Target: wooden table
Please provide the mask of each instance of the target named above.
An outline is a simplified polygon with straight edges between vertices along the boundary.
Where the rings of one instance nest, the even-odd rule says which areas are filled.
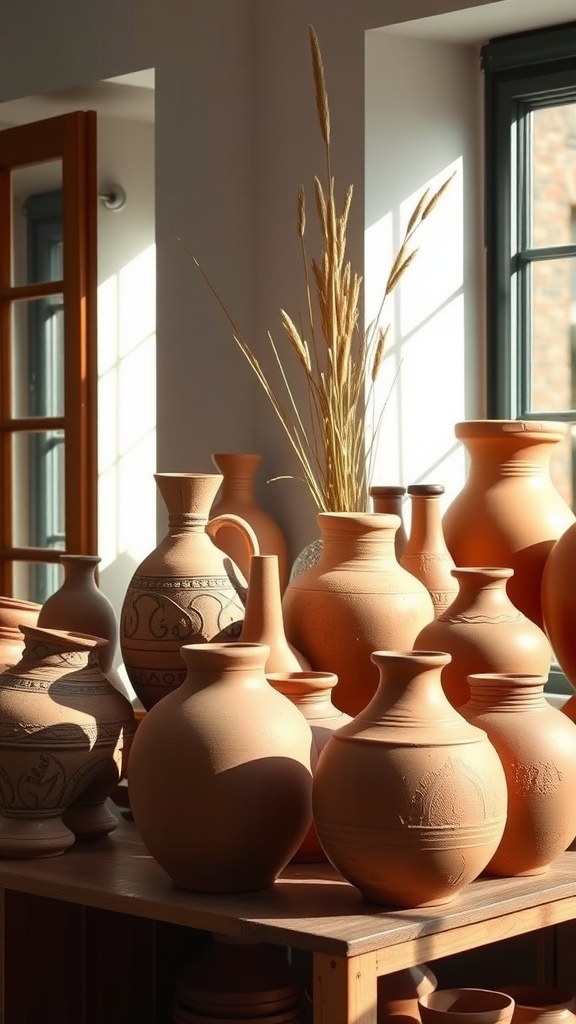
[[[272,888],[250,894],[232,895],[203,895],[178,890],[147,853],[133,825],[123,822],[113,835],[97,843],[79,844],[59,857],[35,861],[0,861],[0,888],[2,895],[2,926],[4,922],[4,893],[8,890],[232,936],[244,936],[313,953],[314,1024],[376,1024],[376,976],[576,918],[576,852],[566,852],[547,874],[530,878],[477,880],[468,886],[453,903],[442,908],[390,911],[364,902],[358,892],[327,865],[290,866]]]

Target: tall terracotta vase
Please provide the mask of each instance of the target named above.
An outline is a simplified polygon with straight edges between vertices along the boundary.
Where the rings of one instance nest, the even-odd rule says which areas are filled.
[[[415,647],[447,651],[453,657],[442,673],[443,688],[453,706],[458,708],[469,699],[468,675],[474,672],[536,672],[543,675],[549,672],[551,661],[550,645],[543,631],[512,604],[508,595],[508,587],[513,574],[511,569],[479,567],[468,567],[452,570],[460,588],[455,600],[440,617],[423,628],[416,639]]]
[[[374,512],[379,513],[396,514],[401,520],[395,536],[395,547],[396,555],[399,560],[406,546],[407,536],[403,520],[402,507],[402,500],[406,492],[406,487],[399,485],[372,485],[369,490]]]
[[[572,685],[576,688],[576,646],[574,639],[576,616],[576,523],[565,531],[553,547],[547,559],[543,574],[541,595],[544,626],[559,665]]]
[[[250,576],[243,623],[239,639],[244,642],[266,644],[269,648],[269,654],[266,666],[266,672],[295,672],[310,667],[307,659],[288,642],[284,627],[277,555],[254,555],[250,564]]]
[[[120,642],[125,667],[135,691],[145,708],[149,709],[184,680],[186,672],[180,653],[182,644],[236,640],[241,632],[246,594],[246,581],[233,561],[215,545],[214,539],[223,525],[232,526],[242,533],[249,555],[258,554],[258,542],[250,526],[237,516],[223,515],[209,522],[210,508],[222,479],[221,475],[190,473],[157,473],[155,479],[168,511],[168,533],[156,548],[143,560],[130,581],[121,611],[120,626]]]
[[[24,636],[20,628],[21,625],[36,625],[41,606],[39,604],[7,596],[0,596],[0,671],[15,664],[20,660],[24,646]]]
[[[442,521],[446,543],[457,566],[504,566],[515,570],[508,589],[512,602],[542,628],[541,583],[546,560],[555,542],[575,521],[574,514],[554,487],[550,475],[550,461],[555,448],[566,436],[565,426],[548,422],[500,420],[476,420],[458,423],[455,429],[456,435],[466,446],[470,459],[469,475],[465,486],[446,511]]]
[[[498,753],[505,771],[508,793],[508,816],[501,842],[485,869],[485,873],[498,876],[532,875],[546,871],[555,859],[566,850],[576,835],[576,725],[546,701],[544,694],[545,677],[531,674],[483,673],[469,676],[471,698],[461,709],[461,714],[472,724],[485,731]]]
[[[134,724],[125,715],[127,701],[111,685],[99,666],[98,653],[105,640],[77,633],[24,626],[25,646],[21,660],[0,675],[0,857],[42,857],[60,854],[74,842],[74,835],[61,819],[67,808],[104,776],[116,783],[126,762]]]
[[[313,795],[314,820],[322,846],[332,863],[368,900],[389,906],[409,908],[449,903],[467,883],[478,876],[494,854],[504,831],[507,801],[505,775],[498,754],[483,731],[470,726],[450,705],[441,686],[441,671],[450,659],[448,654],[425,651],[403,652],[381,651],[372,655],[382,678],[372,702],[349,724],[335,732],[321,753],[314,776]]]
[[[372,513],[319,513],[318,522],[322,539],[322,554],[317,564],[290,582],[283,599],[284,622],[288,638],[307,658],[314,670],[335,672],[339,680],[333,701],[339,709],[353,715],[365,707],[378,688],[379,671],[370,658],[373,650],[410,649],[420,629],[435,616],[432,601],[424,585],[398,563],[395,553],[394,540],[400,521],[393,515]]]
[[[211,518],[226,513],[233,513],[244,519],[252,528],[258,540],[260,554],[273,554],[278,557],[281,592],[283,592],[288,581],[289,565],[288,545],[283,532],[276,520],[257,503],[254,491],[255,476],[263,458],[261,454],[219,453],[212,455],[212,460],[223,478],[220,492],[211,510]],[[248,579],[250,561],[246,546],[238,532],[225,526],[218,533],[216,543],[223,550],[227,552]]]
[[[400,561],[402,566],[418,578],[425,585],[431,596],[437,618],[450,606],[458,591],[458,583],[452,573],[455,566],[446,544],[442,528],[442,518],[440,501],[445,489],[443,485],[429,484],[420,484],[407,487],[411,503],[411,525],[409,537]]]
[[[263,671],[269,651],[265,645],[232,642],[185,645],[181,652],[188,670],[185,682],[155,705],[140,723],[132,746],[128,779],[131,809],[138,829],[148,849],[178,887],[192,890],[218,892],[238,892],[269,887],[297,850],[311,822],[311,729],[295,706],[270,686]]]
[[[436,990],[437,986],[437,979],[434,973],[428,965],[423,964],[399,970],[385,975],[379,976],[377,982],[377,1024],[401,1024],[393,1019],[399,1016],[403,1019],[403,1024],[408,1024],[412,1020],[420,1024],[420,1018],[418,1000],[425,995]]]
[[[336,676],[330,673],[307,671],[283,672],[267,672],[267,678],[270,684],[292,702],[304,716],[310,727],[312,735],[311,765],[314,773],[319,755],[335,730],[351,721],[350,716],[338,710],[332,703],[332,693],[338,681]],[[325,855],[320,843],[313,821],[293,860],[297,861],[310,862],[326,860]]]
[[[459,988],[455,989],[439,989],[420,998],[419,1003],[420,1016],[422,1024],[510,1024],[515,1007],[514,1000],[511,996],[503,992],[471,988]]]

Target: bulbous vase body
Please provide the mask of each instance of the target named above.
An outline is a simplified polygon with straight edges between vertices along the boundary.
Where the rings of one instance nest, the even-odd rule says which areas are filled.
[[[264,645],[233,643],[186,645],[181,649],[188,671],[184,683],[152,708],[139,724],[131,751],[128,779],[131,807],[135,822],[149,851],[177,885],[185,889],[216,892],[246,891],[270,886],[298,848],[311,823],[311,735],[309,725],[292,703],[270,686],[263,671],[269,651]]]
[[[461,714],[471,723],[485,731],[497,751],[505,771],[508,794],[508,818],[500,844],[485,869],[486,874],[501,876],[531,875],[545,872],[554,860],[566,850],[576,835],[576,726],[558,709],[551,706],[544,697],[545,677],[507,673],[485,673],[470,675],[470,699],[461,709]]]
[[[444,539],[440,501],[444,491],[444,485],[422,484],[408,486],[412,509],[410,534],[400,561],[402,566],[418,578],[428,590],[433,601],[436,619],[443,614],[455,598],[458,591],[458,583],[452,573],[455,566]]]
[[[512,604],[508,595],[508,586],[513,574],[511,569],[480,567],[469,567],[452,570],[460,590],[454,601],[438,619],[424,627],[416,639],[415,647],[446,651],[451,654],[452,660],[442,673],[442,684],[445,692],[454,707],[459,708],[470,698],[468,675],[477,672],[536,672],[543,675],[549,673],[551,661],[550,645],[543,631]]]
[[[525,615],[542,627],[541,584],[546,560],[556,541],[575,521],[574,514],[553,485],[550,475],[550,459],[555,448],[566,436],[565,426],[548,422],[501,420],[479,420],[457,423],[455,434],[466,446],[470,459],[469,475],[465,485],[444,514],[443,526],[446,543],[457,566],[503,566],[515,570],[508,589],[511,600]]]
[[[320,755],[314,778],[313,795],[314,820],[324,851],[337,869],[370,901],[395,907],[413,908],[450,902],[463,886],[478,876],[494,854],[504,830],[507,797],[504,772],[497,754],[484,732],[473,728],[452,708],[442,690],[440,675],[450,656],[440,652],[381,652],[372,654],[382,678],[372,702],[349,724],[334,733]]]
[[[114,689],[99,666],[98,651],[105,640],[71,632],[24,626],[25,646],[21,660],[0,675],[0,857],[43,857],[61,853],[74,842],[74,833],[61,822],[64,812],[93,785],[99,784],[103,777],[111,781],[103,800],[115,786],[125,765],[134,729],[133,715],[128,701]]]
[[[402,501],[407,489],[400,485],[374,485],[369,488],[369,493],[372,500],[373,511],[377,513],[384,513],[397,515],[401,521],[395,535],[395,547],[396,555],[399,561],[406,546],[407,536],[402,513]]]
[[[277,555],[281,592],[286,588],[289,571],[289,556],[287,542],[283,532],[276,520],[257,502],[254,491],[255,475],[262,461],[262,454],[218,453],[212,455],[212,460],[223,479],[220,491],[212,507],[211,518],[232,513],[242,518],[251,526],[258,540],[259,553],[265,555]],[[223,551],[227,552],[248,580],[250,567],[250,559],[245,543],[237,530],[224,526],[217,535],[216,543]]]
[[[284,622],[288,638],[305,656],[314,670],[334,672],[339,680],[333,699],[335,706],[354,716],[370,701],[378,686],[379,672],[371,657],[374,650],[410,649],[421,628],[435,616],[432,601],[424,585],[398,563],[393,541],[400,522],[396,516],[376,513],[319,513],[318,521],[322,537],[322,553],[317,564],[290,582],[283,597]]]
[[[260,643],[269,646],[269,654],[266,666],[266,672],[295,672],[310,668],[308,661],[286,638],[283,619],[278,560],[277,555],[254,555],[250,562],[249,582],[244,617],[239,639],[246,643]]]
[[[168,511],[168,534],[136,570],[129,584],[122,608],[120,622],[120,642],[124,663],[131,683],[142,704],[148,709],[169,692],[181,684],[186,674],[180,651],[182,644],[236,640],[241,631],[246,593],[246,581],[236,564],[212,542],[222,525],[232,526],[241,532],[250,555],[258,553],[258,544],[252,529],[242,520],[232,515],[223,515],[209,522],[209,510],[223,477],[215,474],[182,474],[160,473],[154,476]]]
[[[36,625],[41,605],[36,603],[5,596],[0,596],[0,671],[15,664],[20,660],[24,646],[24,636],[20,629],[21,625]]]
[[[571,684],[576,688],[576,645],[574,641],[574,625],[576,621],[576,596],[574,582],[576,578],[576,524],[572,524],[561,536],[551,550],[543,571],[541,596],[544,626],[559,664]]]
[[[269,683],[279,692],[285,695],[303,714],[311,729],[312,737],[311,766],[314,773],[319,755],[335,730],[351,721],[351,717],[335,707],[332,702],[332,693],[337,683],[337,677],[331,673],[315,672],[307,671],[266,673]],[[326,858],[318,837],[313,821],[293,860],[297,861],[308,862],[322,861]]]

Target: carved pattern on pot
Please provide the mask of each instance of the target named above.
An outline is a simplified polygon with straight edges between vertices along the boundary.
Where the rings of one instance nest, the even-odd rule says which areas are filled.
[[[470,789],[476,798],[480,820],[492,819],[497,805],[497,797],[495,791],[488,792],[485,780],[479,772],[459,758],[449,758],[438,771],[427,772],[422,778],[411,797],[412,810],[405,822],[409,826],[433,827],[440,822],[445,826],[450,819],[449,800],[447,786],[452,787],[456,780],[468,780]],[[454,813],[451,821],[459,826],[464,822]],[[492,805],[488,808],[488,796]]]
[[[543,795],[556,791],[562,783],[562,775],[555,764],[548,762],[541,762],[533,764],[513,762],[510,767],[514,777],[515,785],[519,791],[527,795],[531,793],[539,793]]]

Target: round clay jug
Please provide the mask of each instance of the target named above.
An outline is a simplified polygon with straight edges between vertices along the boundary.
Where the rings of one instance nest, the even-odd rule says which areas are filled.
[[[556,658],[562,670],[572,685],[576,688],[576,646],[574,642],[574,624],[576,620],[576,600],[574,582],[576,578],[576,523],[567,529],[557,541],[550,552],[543,571],[541,596],[544,627],[549,638]]]
[[[237,1021],[255,1020],[262,1024],[274,1024],[278,1018],[287,1021],[302,1021],[303,994],[301,981],[295,969],[287,962],[285,949],[266,943],[214,935],[212,943],[186,968],[180,973],[175,991],[174,1022],[225,1020],[232,1024]]]
[[[311,765],[314,773],[319,755],[334,731],[352,720],[350,716],[337,709],[332,702],[332,693],[338,681],[334,673],[308,671],[267,673],[267,679],[272,686],[290,700],[306,718],[312,733]],[[313,821],[308,832],[292,860],[307,862],[322,861],[326,859],[318,837]]]
[[[283,597],[283,610],[286,633],[289,639],[305,656],[314,670],[334,672],[340,680],[333,701],[340,710],[355,716],[370,701],[378,685],[378,669],[371,659],[372,651],[386,649],[410,649],[421,628],[435,616],[432,601],[424,585],[398,563],[395,553],[394,540],[399,524],[399,518],[391,514],[343,513],[319,513],[317,518],[322,537],[322,553],[317,564],[290,582]]]
[[[209,522],[209,510],[222,479],[221,475],[192,473],[157,473],[155,479],[168,511],[168,533],[156,548],[141,563],[130,581],[121,611],[120,624],[120,642],[125,668],[136,694],[145,708],[149,709],[169,692],[181,684],[186,674],[180,651],[182,644],[235,640],[241,631],[246,593],[246,580],[230,557],[219,549],[213,541],[222,525],[233,526],[242,534],[250,556],[258,553],[258,542],[250,526],[237,516],[223,515]]]
[[[20,660],[24,645],[24,636],[20,628],[21,625],[36,625],[41,605],[36,603],[22,600],[7,596],[0,596],[0,671],[15,664]]]
[[[372,701],[355,719],[335,732],[321,752],[313,779],[313,817],[322,846],[336,869],[370,901],[393,907],[411,908],[449,903],[466,884],[478,876],[494,854],[505,828],[507,799],[504,771],[496,752],[483,730],[472,727],[452,708],[442,690],[441,673],[451,656],[437,651],[394,652],[380,650],[371,657],[380,670],[380,683]]]
[[[554,448],[566,437],[566,428],[562,423],[504,420],[476,420],[459,423],[455,427],[456,437],[465,444],[470,458],[469,476],[465,485],[444,514],[443,525],[445,539],[456,566],[491,565],[509,567],[515,570],[508,589],[512,602],[542,628],[541,588],[542,576],[546,560],[555,542],[575,522],[575,516],[553,485],[550,474],[550,463]]]
[[[459,585],[459,591],[454,601],[438,619],[424,627],[416,639],[415,646],[446,651],[453,657],[441,676],[444,690],[453,706],[459,709],[470,697],[468,677],[472,672],[534,672],[544,675],[549,673],[551,662],[550,645],[543,631],[512,604],[507,589],[513,574],[512,569],[485,567],[467,567],[453,570],[453,574]]]
[[[254,555],[251,560],[248,590],[246,601],[244,618],[239,639],[243,642],[266,644],[270,650],[265,672],[282,672],[299,671],[310,667],[306,658],[287,640],[284,627],[277,555]]]
[[[20,661],[0,675],[0,856],[21,858],[50,856],[61,853],[75,841],[72,831],[62,823],[62,815],[101,775],[119,780],[120,766],[125,764],[134,727],[126,727],[125,705],[131,706],[112,686],[100,668],[97,652],[106,640],[72,632],[24,626],[25,647]]]
[[[502,838],[484,873],[496,876],[534,875],[545,872],[556,858],[566,850],[576,835],[576,726],[558,709],[549,704],[544,695],[545,677],[532,674],[482,673],[469,676],[470,700],[459,710],[468,722],[485,731],[497,751],[505,771],[508,794],[508,817]]]
[[[450,606],[458,591],[458,583],[452,573],[455,566],[444,539],[440,499],[444,493],[444,486],[439,484],[417,484],[407,487],[411,503],[411,524],[410,533],[400,561],[401,565],[414,575],[425,585],[433,601],[436,619]]]
[[[259,552],[263,554],[275,554],[278,559],[281,592],[285,589],[288,580],[289,566],[289,557],[287,541],[281,528],[274,518],[260,506],[255,497],[254,488],[255,475],[263,457],[259,454],[229,453],[212,454],[212,460],[222,476],[222,485],[211,511],[211,518],[224,514],[233,513],[245,520],[252,528],[258,540]],[[219,532],[215,542],[222,550],[226,551],[248,579],[250,559],[245,543],[237,531],[225,526]]]
[[[399,561],[406,546],[407,536],[402,513],[402,502],[406,492],[406,487],[399,485],[374,485],[369,488],[369,493],[372,500],[373,512],[380,513],[396,514],[401,520],[395,536],[395,547],[396,555]]]
[[[424,996],[419,999],[419,1011],[422,1024],[510,1024],[514,1010],[514,1001],[512,997],[503,992],[471,988],[457,988],[453,989],[439,989]]]
[[[377,1024],[385,1024],[392,1018],[400,1016],[407,1022],[412,1020],[420,1024],[420,1019],[418,1003],[419,998],[434,991],[437,987],[437,978],[428,965],[424,964],[402,969],[385,975],[379,976],[377,980]],[[392,1024],[400,1024],[400,1022],[392,1022]]]
[[[512,1024],[576,1024],[576,1016],[574,1012],[576,1003],[574,992],[568,989],[545,985],[529,984],[504,986],[502,991],[511,996],[515,1003]]]
[[[148,849],[179,888],[213,892],[244,891],[269,887],[297,850],[311,822],[311,729],[293,704],[270,686],[263,671],[269,651],[265,645],[232,642],[184,645],[181,653],[188,670],[184,683],[151,708],[138,727],[131,750],[128,778],[131,809],[138,829]]]

